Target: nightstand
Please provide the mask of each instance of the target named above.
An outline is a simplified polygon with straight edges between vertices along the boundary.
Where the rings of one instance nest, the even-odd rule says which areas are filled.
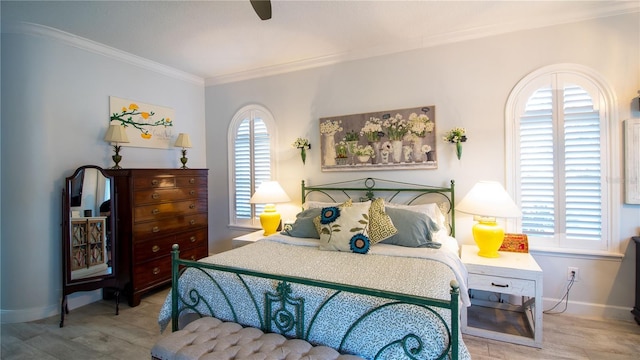
[[[528,253],[500,252],[500,258],[485,258],[477,255],[478,249],[475,245],[462,245],[461,259],[468,271],[468,287],[470,291],[479,290],[492,293],[497,295],[496,301],[473,299],[471,308],[463,307],[462,314],[462,332],[466,334],[541,348],[542,344],[542,290],[543,272],[532,256]],[[520,297],[523,305],[512,305],[499,301],[503,297],[499,294]],[[520,319],[529,329],[523,329],[518,326]]]
[[[261,230],[246,234],[236,237],[232,239],[232,248],[237,248],[248,244],[253,243],[265,237],[264,234],[264,230],[261,229]]]

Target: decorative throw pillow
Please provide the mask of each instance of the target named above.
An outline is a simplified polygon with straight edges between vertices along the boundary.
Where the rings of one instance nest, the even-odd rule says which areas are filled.
[[[319,250],[350,251],[361,253],[367,253],[371,244],[370,238],[366,235],[366,230],[369,220],[368,209],[364,210],[359,207],[327,207],[322,209],[320,220],[321,227]]]
[[[438,204],[436,203],[431,203],[412,205],[408,205],[388,203],[385,208],[396,208],[408,210],[421,213],[426,215],[430,217],[440,228],[445,228],[445,217]]]
[[[384,240],[396,234],[398,230],[396,228],[392,220],[385,212],[385,203],[383,198],[377,198],[371,202],[369,209],[369,222],[367,232],[372,245]]]
[[[312,209],[305,210],[297,214],[295,222],[291,226],[290,228],[286,228],[280,234],[296,237],[305,238],[313,238],[320,239],[319,234],[315,225],[314,224],[313,219],[319,216],[321,212],[321,208],[310,208]]]
[[[396,234],[385,240],[381,243],[409,247],[435,247],[430,244],[438,244],[433,242],[433,233],[437,232],[439,228],[431,218],[421,213],[399,208],[393,208],[387,207],[386,211],[389,216],[398,230]]]

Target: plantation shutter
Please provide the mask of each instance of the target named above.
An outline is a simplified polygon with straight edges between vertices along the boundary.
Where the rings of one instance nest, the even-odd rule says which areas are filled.
[[[236,133],[234,150],[235,172],[235,215],[237,220],[249,220],[255,218],[257,213],[261,212],[264,205],[254,205],[249,202],[252,195],[257,187],[262,181],[271,180],[271,162],[270,139],[267,127],[264,121],[255,115],[255,112],[251,112],[251,116],[242,120]]]
[[[581,246],[585,246],[584,241],[594,240],[600,243],[603,235],[603,206],[601,152],[601,131],[600,114],[590,93],[580,86],[573,84],[558,85],[559,81],[554,77],[551,85],[538,88],[528,100],[519,121],[520,147],[520,202],[522,213],[522,231],[530,236],[547,237],[554,237],[561,242],[576,240],[582,242]]]

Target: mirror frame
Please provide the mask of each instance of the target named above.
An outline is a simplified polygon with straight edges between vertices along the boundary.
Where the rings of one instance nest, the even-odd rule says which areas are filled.
[[[80,291],[90,291],[102,288],[112,288],[116,299],[116,315],[118,314],[119,296],[119,289],[117,276],[118,268],[118,247],[116,223],[117,198],[115,188],[115,182],[114,177],[108,174],[103,168],[93,165],[85,165],[77,168],[73,174],[65,179],[65,185],[62,191],[62,275],[63,289],[61,305],[61,316],[60,327],[63,326],[65,312],[68,315],[67,295]],[[71,279],[71,245],[72,237],[71,230],[72,212],[71,207],[72,183],[79,175],[87,169],[94,169],[105,178],[110,179],[109,184],[109,189],[111,196],[111,212],[106,223],[105,235],[106,241],[111,243],[110,253],[111,257],[111,274],[84,277],[76,279]],[[103,256],[108,257],[107,252]],[[107,297],[104,293],[102,297]],[[109,233],[106,229],[110,229]]]

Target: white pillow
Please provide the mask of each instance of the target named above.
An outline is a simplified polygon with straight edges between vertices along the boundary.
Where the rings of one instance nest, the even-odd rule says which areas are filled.
[[[387,207],[404,209],[424,214],[428,216],[438,225],[441,230],[447,228],[446,224],[446,220],[444,215],[436,203],[431,203],[412,205],[396,204],[390,203],[386,203],[385,206]]]

